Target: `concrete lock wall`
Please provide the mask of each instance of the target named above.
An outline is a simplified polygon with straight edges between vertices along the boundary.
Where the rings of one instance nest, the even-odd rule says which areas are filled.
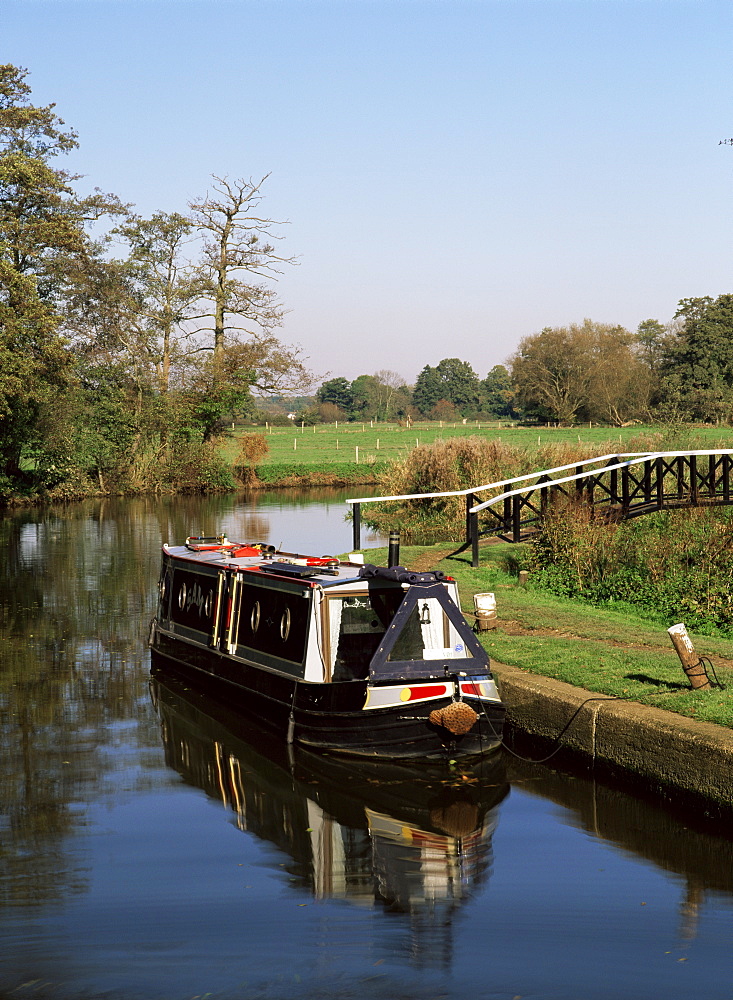
[[[699,722],[662,710],[602,695],[492,661],[501,696],[507,708],[509,724],[530,735],[558,742],[562,747],[644,778],[708,798],[727,807],[733,806],[733,731],[710,723]]]

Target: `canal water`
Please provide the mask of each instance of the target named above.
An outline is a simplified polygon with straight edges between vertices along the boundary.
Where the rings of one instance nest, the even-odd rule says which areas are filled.
[[[154,603],[161,543],[224,530],[237,541],[264,541],[321,555],[347,551],[351,540],[342,493],[287,492],[240,497],[110,500],[10,513],[0,521],[4,551],[0,587],[0,997],[129,1000],[316,1000],[437,1000],[554,998],[565,1000],[733,999],[733,841],[698,810],[691,814],[582,777],[500,755],[477,771],[358,766],[293,750],[168,677],[151,684],[146,638]]]

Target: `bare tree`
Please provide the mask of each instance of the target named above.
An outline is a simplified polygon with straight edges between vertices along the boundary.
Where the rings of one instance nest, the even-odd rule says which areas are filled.
[[[193,225],[205,236],[202,259],[197,269],[200,296],[212,306],[198,317],[210,322],[204,329],[213,329],[213,355],[217,360],[224,350],[228,333],[254,335],[258,332],[268,333],[281,324],[284,312],[275,292],[266,282],[277,278],[285,264],[295,264],[297,260],[278,254],[274,242],[282,238],[274,230],[282,224],[259,214],[258,210],[262,199],[261,190],[267,175],[258,182],[240,179],[232,181],[214,176],[213,192],[201,200],[189,203]]]

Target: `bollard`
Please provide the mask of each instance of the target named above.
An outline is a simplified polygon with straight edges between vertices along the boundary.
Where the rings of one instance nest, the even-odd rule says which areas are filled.
[[[497,621],[496,602],[494,593],[474,594],[474,602],[476,622],[478,631],[488,630],[496,627]]]
[[[709,679],[704,665],[695,651],[684,624],[680,623],[671,627],[667,630],[681,662],[684,671],[689,680],[692,688],[697,690],[710,689],[712,685]]]
[[[399,530],[392,530],[389,534],[388,567],[399,566],[400,534]]]

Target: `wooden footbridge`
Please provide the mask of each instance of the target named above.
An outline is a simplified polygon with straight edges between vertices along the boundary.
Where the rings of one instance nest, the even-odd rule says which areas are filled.
[[[472,566],[479,566],[479,540],[493,535],[514,543],[525,540],[537,531],[552,506],[563,498],[587,505],[593,517],[615,522],[657,511],[690,507],[728,505],[733,503],[731,476],[733,465],[733,449],[711,451],[629,453],[603,456],[461,491],[346,500],[353,506],[353,547],[359,550],[361,541],[361,505],[369,502],[425,499],[454,496],[465,497],[466,512],[464,548],[472,548]],[[488,492],[493,495],[482,501],[481,495]]]

